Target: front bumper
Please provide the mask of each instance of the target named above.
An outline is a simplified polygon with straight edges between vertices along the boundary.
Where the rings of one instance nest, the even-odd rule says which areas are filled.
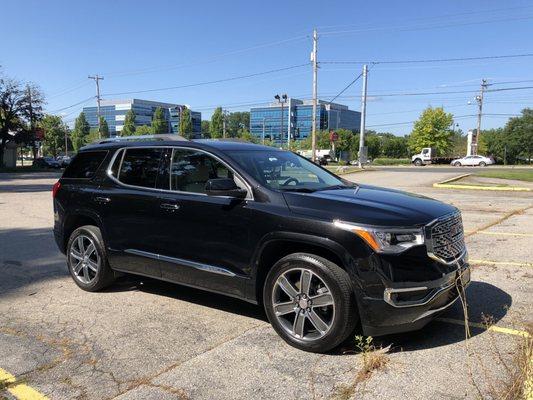
[[[458,265],[457,269],[444,275],[440,279],[424,282],[407,282],[397,283],[393,286],[386,287],[383,292],[383,298],[365,297],[359,299],[361,308],[365,312],[361,315],[363,334],[370,336],[379,336],[416,330],[421,328],[429,322],[436,316],[454,304],[459,298],[458,287],[466,287],[470,282],[470,266],[466,261]]]

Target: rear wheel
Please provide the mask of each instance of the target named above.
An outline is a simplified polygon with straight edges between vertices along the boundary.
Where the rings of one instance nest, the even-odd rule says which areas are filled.
[[[97,291],[107,286],[113,282],[114,278],[114,274],[109,266],[101,233],[98,227],[90,225],[86,225],[76,229],[70,236],[67,246],[67,264],[71,275],[76,284],[85,291]]]
[[[266,313],[274,329],[288,344],[303,350],[315,352],[327,352],[343,342],[354,329],[358,321],[358,316],[350,278],[344,270],[335,264],[321,257],[304,253],[296,253],[284,257],[273,266],[266,279],[263,296]]]

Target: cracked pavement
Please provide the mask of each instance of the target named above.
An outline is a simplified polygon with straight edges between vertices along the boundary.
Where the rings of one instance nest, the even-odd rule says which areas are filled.
[[[341,387],[352,385],[363,359],[351,343],[326,355],[306,353],[286,345],[270,327],[260,307],[227,297],[145,278],[125,277],[101,293],[84,293],[71,280],[66,268],[64,256],[57,250],[51,230],[53,222],[50,190],[56,174],[30,174],[0,174],[0,367],[51,399],[257,399],[270,398],[313,399],[334,398]],[[510,233],[532,234],[533,221],[533,196],[528,193],[482,193],[431,188],[433,182],[456,176],[457,172],[428,171],[417,173],[416,169],[401,168],[397,170],[373,171],[343,176],[351,180],[416,192],[454,204],[462,210],[470,259],[516,263],[511,265],[496,265],[474,262],[473,282],[467,292],[471,320],[480,322],[482,313],[493,316],[496,325],[520,330],[533,320],[533,268],[520,264],[532,262],[531,237],[506,235]],[[355,388],[354,397],[371,399],[478,398],[491,392],[493,386],[502,385],[520,340],[517,336],[472,329],[472,338],[465,344],[463,326],[435,321],[419,332],[376,339],[384,347],[392,344],[389,363]],[[462,309],[456,304],[444,317],[462,320]],[[12,396],[0,388],[0,398]]]

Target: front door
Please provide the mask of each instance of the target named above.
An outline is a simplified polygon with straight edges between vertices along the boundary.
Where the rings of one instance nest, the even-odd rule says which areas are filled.
[[[172,152],[169,169],[168,191],[161,192],[158,225],[164,234],[159,237],[161,274],[163,278],[197,287],[243,296],[245,276],[249,275],[252,252],[249,233],[251,228],[253,211],[248,206],[248,200],[206,195],[205,186],[208,179],[221,178],[234,178],[237,184],[246,188],[244,182],[227,166],[211,154],[195,149],[175,148]]]

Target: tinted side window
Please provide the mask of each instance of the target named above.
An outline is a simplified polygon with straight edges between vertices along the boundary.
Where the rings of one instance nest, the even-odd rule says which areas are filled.
[[[205,187],[206,183],[209,179],[222,178],[234,178],[233,173],[223,164],[214,158],[205,153],[191,150],[174,149],[171,166],[171,174],[170,178],[172,190],[197,193],[205,193]]]
[[[63,175],[63,178],[80,178],[87,179],[92,178],[106,156],[108,151],[94,151],[92,152],[82,152],[77,154],[73,159],[70,164],[66,169]]]
[[[156,183],[160,159],[163,152],[163,149],[151,148],[144,148],[140,149],[126,149],[120,169],[118,178],[122,183],[135,186],[154,188]]]

